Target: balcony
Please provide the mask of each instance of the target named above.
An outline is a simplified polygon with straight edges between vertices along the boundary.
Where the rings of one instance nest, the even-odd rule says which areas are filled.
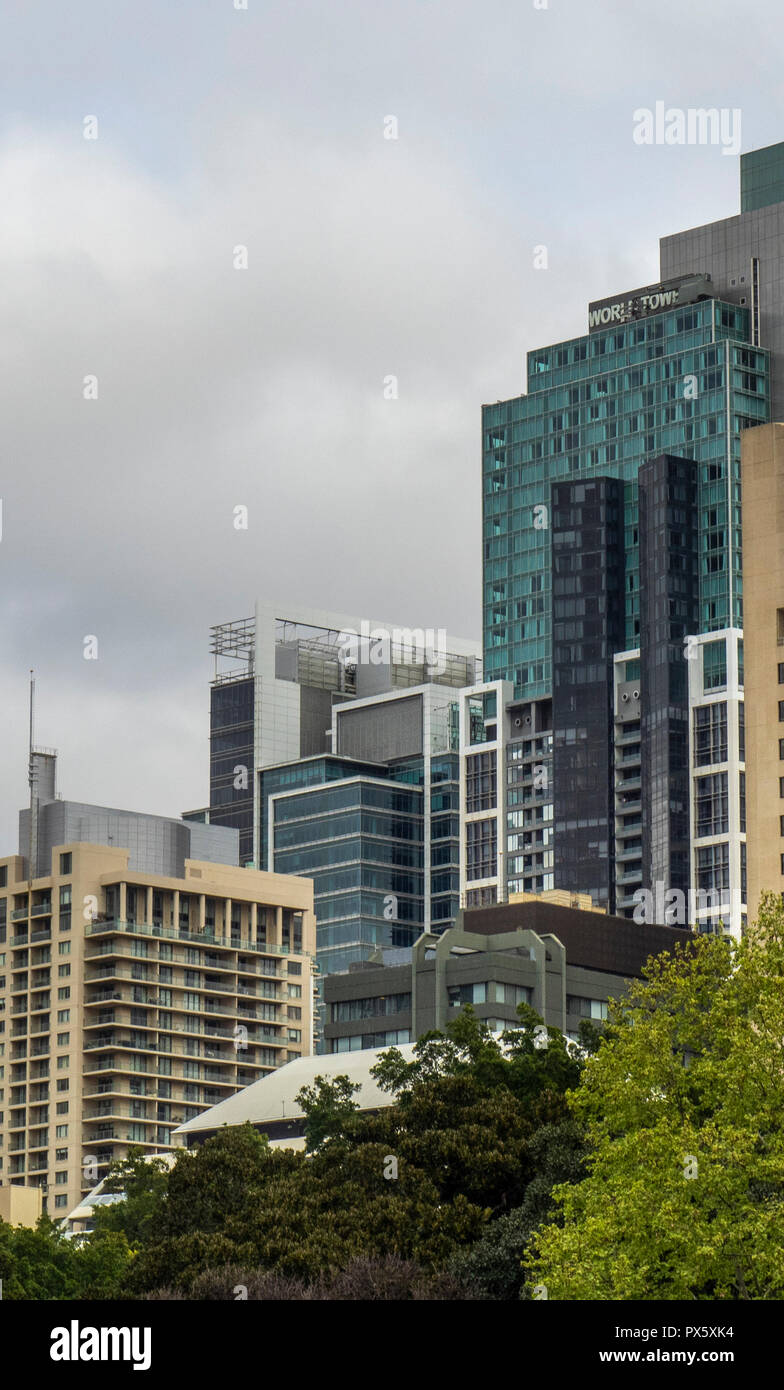
[[[87,924],[85,930],[87,936],[123,933],[183,941],[199,945],[217,946],[229,950],[261,952],[273,955],[289,955],[289,947],[265,944],[260,946],[246,939],[217,937],[211,933],[199,933],[183,927],[178,928],[149,925],[145,923],[134,923],[117,919],[108,919],[104,921],[95,920]]]
[[[12,910],[9,916],[11,922],[27,919],[29,915],[29,909],[27,906],[20,908]]]

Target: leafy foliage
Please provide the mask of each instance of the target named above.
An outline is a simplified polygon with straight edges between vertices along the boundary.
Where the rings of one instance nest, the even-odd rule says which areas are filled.
[[[111,1299],[119,1296],[132,1257],[124,1234],[112,1233],[99,1243],[78,1244],[66,1238],[55,1223],[44,1215],[34,1229],[0,1222],[0,1278],[3,1282],[3,1300]]]
[[[457,1251],[477,1240],[495,1217],[518,1206],[537,1177],[536,1132],[567,1120],[565,1090],[578,1081],[580,1066],[562,1036],[552,1030],[545,1039],[539,1017],[523,1005],[520,1030],[511,1030],[503,1047],[468,1009],[451,1025],[447,1035],[436,1034],[418,1043],[412,1064],[394,1050],[383,1057],[377,1070],[380,1084],[392,1092],[395,1102],[375,1113],[359,1113],[349,1078],[319,1079],[298,1096],[307,1117],[307,1153],[271,1148],[250,1126],[222,1130],[194,1153],[180,1152],[162,1189],[136,1179],[130,1203],[136,1208],[125,1227],[143,1235],[128,1280],[128,1292],[139,1294],[158,1288],[189,1292],[202,1271],[228,1264],[273,1273],[311,1285],[363,1259],[403,1260],[426,1272],[442,1269]],[[102,1229],[114,1228],[123,1219],[110,1207]]]
[[[771,894],[762,904],[759,921],[739,944],[706,936],[650,963],[646,975],[612,1011],[609,1029],[570,1100],[575,1118],[585,1126],[590,1147],[587,1177],[556,1192],[562,1223],[548,1225],[534,1237],[530,1282],[546,1284],[549,1299],[782,1299],[784,1288],[784,909]]]
[[[361,1089],[358,1083],[352,1083],[346,1075],[338,1075],[330,1082],[321,1076],[316,1076],[314,1086],[301,1088],[295,1099],[306,1113],[306,1149],[311,1152],[327,1139],[339,1134],[348,1116],[358,1110],[357,1102],[353,1100],[353,1095]]]

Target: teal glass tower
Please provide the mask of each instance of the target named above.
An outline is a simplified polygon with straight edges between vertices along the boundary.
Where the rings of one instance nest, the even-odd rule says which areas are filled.
[[[696,283],[705,296],[682,304],[679,286],[658,295],[676,294],[678,303],[659,311],[646,312],[642,300],[656,298],[652,288],[590,307],[596,327],[583,336],[527,354],[528,394],[483,408],[483,619],[485,679],[511,679],[518,697],[532,700],[549,694],[552,688],[551,563],[551,490],[554,483],[608,477],[623,481],[624,599],[625,646],[636,649],[640,638],[638,473],[645,460],[664,453],[697,462],[698,524],[696,529],[699,630],[712,632],[742,624],[740,481],[740,432],[768,420],[770,412],[768,352],[752,344],[749,308],[710,297],[709,280]]]

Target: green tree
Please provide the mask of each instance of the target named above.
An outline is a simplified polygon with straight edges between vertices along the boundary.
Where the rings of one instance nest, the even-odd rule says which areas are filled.
[[[306,1114],[308,1153],[273,1148],[249,1126],[225,1128],[194,1152],[180,1152],[161,1190],[150,1193],[151,1178],[137,1172],[134,1201],[143,1204],[143,1219],[123,1219],[118,1207],[109,1209],[114,1228],[140,1233],[141,1244],[128,1277],[131,1293],[164,1287],[186,1292],[201,1272],[227,1264],[275,1272],[282,1277],[312,1281],[359,1258],[397,1258],[428,1271],[440,1269],[459,1249],[477,1240],[495,1217],[520,1205],[537,1174],[536,1133],[568,1118],[564,1092],[577,1081],[580,1067],[560,1033],[545,1031],[537,1015],[523,1009],[520,1029],[511,1031],[504,1047],[469,1010],[454,1022],[446,1035],[434,1035],[418,1044],[412,1065],[394,1051],[382,1058],[377,1071],[381,1084],[392,1092],[392,1103],[373,1114],[358,1112],[349,1078],[321,1079],[298,1095]]]
[[[3,1300],[37,1300],[66,1299],[76,1296],[75,1251],[69,1242],[64,1239],[55,1223],[43,1215],[34,1228],[16,1226],[0,1221],[0,1276],[3,1282]]]
[[[145,1159],[141,1148],[131,1147],[126,1157],[111,1164],[103,1186],[104,1193],[124,1194],[124,1200],[94,1208],[94,1226],[97,1233],[122,1233],[133,1248],[151,1238],[159,1227],[168,1187],[168,1164],[158,1159]]]
[[[358,1105],[352,1096],[361,1089],[359,1083],[352,1083],[346,1075],[338,1075],[331,1082],[318,1075],[313,1086],[301,1088],[295,1099],[306,1115],[306,1150],[312,1152],[328,1139],[340,1133],[348,1116],[358,1110]]]
[[[3,1282],[3,1300],[111,1299],[118,1295],[124,1284],[131,1261],[131,1254],[124,1234],[112,1233],[98,1244],[82,1243],[67,1237],[56,1223],[43,1215],[34,1228],[10,1225],[0,1221],[0,1277]]]
[[[488,1224],[476,1242],[460,1249],[449,1262],[448,1271],[467,1285],[475,1298],[490,1300],[515,1300],[526,1296],[524,1263],[529,1242],[539,1226],[554,1215],[553,1191],[556,1186],[579,1181],[584,1174],[585,1145],[582,1130],[572,1119],[553,1125],[543,1125],[532,1136],[529,1152],[534,1174],[527,1186],[521,1203]]]
[[[575,1117],[585,1125],[589,1146],[588,1173],[582,1182],[556,1190],[563,1224],[548,1224],[533,1238],[529,1282],[546,1286],[549,1299],[781,1299],[784,1292],[784,908],[771,894],[762,904],[759,921],[739,944],[715,937],[697,937],[649,963],[645,975],[611,1011],[610,1026],[570,1100]]]

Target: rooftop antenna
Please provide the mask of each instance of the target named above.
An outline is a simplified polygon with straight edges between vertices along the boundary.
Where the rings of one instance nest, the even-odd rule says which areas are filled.
[[[37,811],[37,769],[33,755],[34,743],[34,717],[35,683],[33,668],[30,673],[29,718],[29,755],[28,776],[30,795],[29,848],[28,871],[28,887],[31,891],[37,861],[38,842]]]

